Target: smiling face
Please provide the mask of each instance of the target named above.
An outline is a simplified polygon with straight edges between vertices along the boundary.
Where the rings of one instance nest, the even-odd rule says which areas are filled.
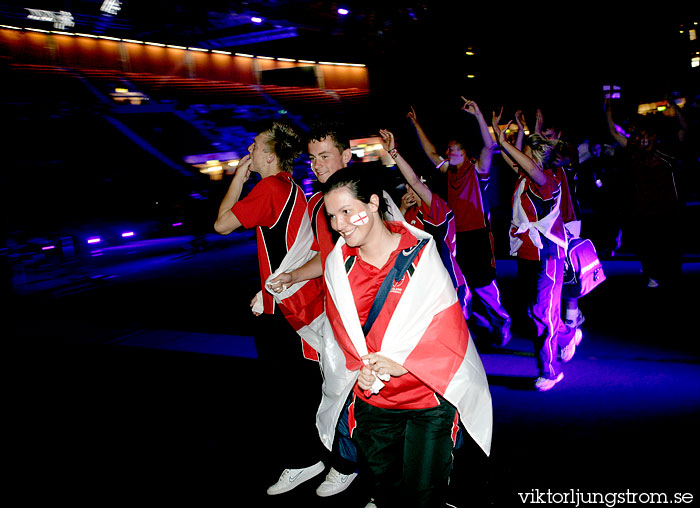
[[[331,175],[340,169],[346,167],[351,157],[351,151],[348,149],[342,152],[339,149],[332,139],[327,137],[319,141],[316,140],[309,142],[308,147],[309,158],[311,163],[311,168],[320,183],[325,183]]]
[[[356,198],[347,187],[340,187],[324,194],[324,203],[329,217],[331,227],[341,235],[350,247],[361,247],[367,243],[371,232],[378,220],[377,205],[378,198],[375,194],[370,198],[370,203],[365,203]]]

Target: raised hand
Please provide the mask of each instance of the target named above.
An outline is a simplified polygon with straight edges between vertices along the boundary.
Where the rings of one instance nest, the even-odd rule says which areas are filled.
[[[242,182],[246,182],[250,176],[251,171],[250,170],[251,160],[250,153],[241,158],[235,172],[234,177],[242,181]]]
[[[465,98],[466,97],[461,96],[461,99],[465,102],[461,109],[475,116],[480,115],[481,113],[477,104],[473,101]]]
[[[404,213],[413,206],[417,204],[415,197],[412,193],[407,192],[402,196],[401,201],[400,210]]]
[[[411,111],[407,113],[407,119],[408,117],[411,121],[414,124],[418,122],[417,120],[417,116],[413,107],[412,105],[411,107]]]
[[[385,129],[380,129],[379,133],[381,137],[381,142],[385,150],[389,152],[396,147],[395,139],[393,133]]]
[[[499,125],[502,117],[503,112],[503,108],[502,106],[497,116],[495,110],[492,114],[492,127],[497,140],[498,138],[500,130],[500,129]]]
[[[543,133],[542,132],[543,120],[543,115],[541,109],[538,108],[537,111],[536,115],[536,119],[535,132],[539,134]]]

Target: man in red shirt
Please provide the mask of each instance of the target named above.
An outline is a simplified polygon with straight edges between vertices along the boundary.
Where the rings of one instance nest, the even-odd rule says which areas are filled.
[[[485,329],[492,337],[491,341],[503,347],[510,339],[511,318],[501,303],[500,293],[496,280],[496,268],[494,248],[490,222],[490,213],[485,196],[493,153],[494,143],[483,116],[475,102],[461,97],[464,101],[463,110],[477,119],[483,143],[478,159],[469,158],[462,143],[455,140],[449,141],[446,160],[430,141],[418,122],[414,110],[407,114],[415,128],[423,150],[440,171],[447,174],[447,202],[455,215],[457,250],[457,260],[473,296],[470,323],[470,329]]]
[[[270,281],[270,285],[274,290],[307,280],[321,277],[326,258],[335,245],[337,238],[330,229],[321,192],[315,192],[308,201],[307,211],[310,219],[314,238],[310,249],[317,253],[310,261],[301,267],[288,273],[283,273]],[[308,152],[311,168],[319,183],[324,184],[330,176],[340,169],[347,167],[352,157],[349,141],[342,131],[342,126],[338,124],[321,122],[313,125],[308,135]],[[329,459],[331,466],[325,480],[319,486],[316,491],[319,496],[326,497],[337,494],[347,489],[357,476],[357,454],[354,444],[350,439],[346,414],[340,418],[331,455]]]
[[[261,367],[258,382],[263,396],[277,405],[274,414],[279,418],[269,423],[272,428],[281,428],[285,434],[282,439],[271,437],[268,450],[262,451],[282,467],[295,466],[284,471],[282,477],[295,479],[296,485],[323,472],[322,447],[315,426],[315,398],[304,400],[279,394],[279,390],[293,381],[295,386],[314,387],[320,386],[321,378],[318,364],[304,359],[301,339],[285,318],[275,300],[264,288],[267,279],[279,266],[297,239],[305,220],[307,202],[303,192],[292,178],[293,162],[301,151],[301,137],[290,127],[276,121],[269,129],[258,134],[248,149],[249,155],[242,158],[227,192],[220,205],[219,214],[214,227],[219,234],[227,235],[240,227],[256,229],[259,268],[262,292],[253,299],[251,306],[259,320],[256,324],[255,341]],[[241,199],[242,188],[252,172],[260,174],[261,180]],[[268,489],[269,495],[283,492],[284,482],[279,482]]]

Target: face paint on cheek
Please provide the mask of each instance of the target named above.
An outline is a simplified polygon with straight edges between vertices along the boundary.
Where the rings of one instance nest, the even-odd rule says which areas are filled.
[[[369,221],[369,219],[366,212],[365,211],[361,211],[361,212],[357,214],[350,217],[350,222],[354,225],[359,226],[367,224]]]

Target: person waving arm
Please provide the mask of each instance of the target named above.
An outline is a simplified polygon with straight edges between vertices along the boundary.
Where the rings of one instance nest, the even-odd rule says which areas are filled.
[[[467,99],[462,96],[461,99],[465,102],[461,109],[476,118],[483,143],[476,168],[477,172],[483,175],[489,175],[494,150],[496,145],[492,137],[487,124],[477,104],[472,100]]]
[[[505,128],[501,129],[498,125],[496,118],[501,118],[494,115],[494,123],[493,127],[499,143],[506,156],[512,160],[511,167],[516,171],[520,168],[527,173],[530,178],[538,185],[543,185],[546,181],[546,176],[541,165],[521,151],[514,145],[509,142],[505,134],[513,121],[509,121]]]
[[[407,183],[416,193],[425,204],[430,208],[432,201],[432,192],[421,180],[406,160],[401,155],[397,150],[394,135],[389,130],[381,129],[379,132],[382,140],[382,144],[385,149],[395,160],[400,171],[404,177]]]
[[[429,139],[418,121],[417,116],[413,107],[411,107],[411,111],[406,115],[412,123],[416,131],[419,141],[424,152],[435,166],[438,166],[444,159],[438,152],[434,145]]]

